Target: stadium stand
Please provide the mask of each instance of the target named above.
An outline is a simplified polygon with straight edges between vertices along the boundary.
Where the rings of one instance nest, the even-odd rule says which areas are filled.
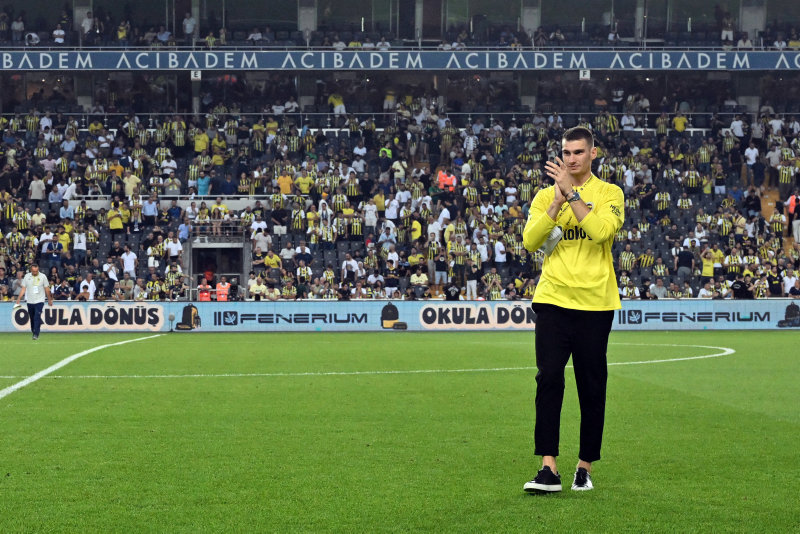
[[[65,91],[53,89],[13,103],[13,113],[0,117],[2,132],[0,290],[5,300],[19,292],[19,277],[33,260],[40,262],[59,298],[110,300],[180,299],[413,298],[526,299],[533,294],[544,256],[524,250],[520,236],[534,195],[549,184],[541,165],[558,154],[561,133],[579,124],[593,129],[599,151],[593,172],[601,179],[619,184],[626,192],[626,222],[614,242],[622,298],[731,298],[731,286],[740,275],[752,297],[787,296],[800,266],[800,192],[800,125],[792,78],[766,80],[758,114],[740,105],[726,80],[681,75],[664,88],[612,78],[579,85],[557,78],[538,87],[536,110],[520,102],[514,83],[481,80],[479,75],[452,74],[458,94],[440,95],[431,87],[399,85],[397,81],[319,77],[313,102],[300,105],[296,84],[275,72],[259,83],[237,77],[234,72],[205,85],[199,115],[180,112],[148,96],[156,84],[144,77],[134,78],[129,88],[111,80],[88,110]],[[352,25],[331,24],[308,34],[285,28],[237,27],[224,31],[207,20],[189,42],[158,24],[136,25],[100,11],[83,19],[77,31],[66,13],[59,19],[65,46],[124,47],[353,47],[385,49],[420,45],[388,39],[381,31],[358,32]],[[628,28],[602,25],[545,25],[530,36],[507,25],[474,24],[450,26],[433,48],[490,47],[629,46],[620,37]],[[653,35],[669,46],[733,47],[732,39],[716,39],[730,24],[722,12],[717,23]],[[15,14],[0,12],[0,42],[4,47],[55,46],[62,33],[38,32],[36,45],[8,23]],[[754,47],[741,32],[739,48],[767,48],[791,29],[767,24]]]
[[[442,296],[450,284],[466,293],[468,274],[477,281],[477,298],[528,298],[533,291],[543,256],[525,252],[520,237],[530,201],[540,188],[549,186],[540,163],[556,155],[564,124],[553,111],[547,118],[537,112],[511,124],[477,119],[463,128],[453,127],[445,112],[422,97],[396,106],[390,123],[381,128],[348,115],[340,129],[315,129],[295,123],[299,115],[270,115],[253,122],[217,101],[198,122],[182,116],[150,120],[129,113],[111,130],[102,125],[110,118],[96,117],[85,130],[65,116],[32,111],[3,120],[5,165],[1,176],[4,286],[9,297],[17,290],[13,280],[35,259],[52,275],[52,286],[68,298],[82,298],[81,284],[92,275],[96,288],[93,298],[190,298],[199,280],[182,275],[186,248],[233,241],[252,249],[253,275],[244,283],[249,268],[224,275],[241,279],[241,293],[233,292],[231,298],[269,298],[277,290],[282,298],[426,298]],[[643,298],[660,277],[669,297],[697,297],[706,281],[711,283],[712,296],[725,297],[737,274],[752,282],[756,296],[783,296],[789,292],[782,284],[798,266],[800,247],[783,243],[790,233],[789,204],[796,205],[798,122],[767,113],[757,120],[767,135],[758,143],[715,118],[710,129],[687,135],[681,113],[659,116],[654,130],[624,127],[616,115],[605,109],[580,123],[593,129],[600,151],[594,174],[620,185],[626,192],[626,224],[614,240],[623,297]],[[781,199],[773,212],[763,211],[761,195],[776,195]],[[220,274],[212,269],[204,275],[216,290]]]

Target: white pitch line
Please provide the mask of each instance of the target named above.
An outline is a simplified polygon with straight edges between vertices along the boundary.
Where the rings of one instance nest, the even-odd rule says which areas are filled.
[[[159,337],[163,334],[158,334],[149,336],[98,346],[72,355],[43,370],[36,373],[15,384],[0,390],[0,399],[1,399],[28,385],[37,381],[49,375],[53,372],[84,356],[103,349],[149,339]]]
[[[279,377],[332,376],[387,375],[416,374],[467,373],[520,371],[536,370],[536,366],[521,366],[517,367],[447,369],[390,370],[378,371],[341,371],[319,372],[304,372],[288,373],[284,372],[268,373],[233,373],[211,374],[173,374],[151,375],[55,375],[48,377],[54,379],[134,379],[215,378]],[[721,352],[705,355],[667,359],[626,362],[609,362],[607,366],[637,365],[706,359],[730,355],[735,353],[734,348],[700,345],[673,344],[620,343],[612,343],[617,345],[652,346],[687,347],[715,349]],[[147,337],[99,347],[92,349],[86,353],[107,347],[151,338],[156,336]],[[0,376],[0,378],[14,379],[21,377],[15,376]]]
[[[286,377],[383,375],[459,373],[474,373],[536,370],[536,366],[522,366],[520,367],[477,368],[455,369],[426,369],[404,370],[364,371],[297,372],[293,373],[280,372],[272,373],[234,373],[212,374],[181,374],[145,375],[55,375],[49,378],[58,379],[68,378],[79,379],[147,379],[202,378],[236,378],[259,377]],[[700,345],[665,344],[615,343],[621,345],[662,346],[703,348],[715,349],[721,351],[712,354],[688,357],[642,361],[624,362],[610,362],[607,366],[634,365],[640,365],[715,358],[733,354],[737,352],[733,348]]]

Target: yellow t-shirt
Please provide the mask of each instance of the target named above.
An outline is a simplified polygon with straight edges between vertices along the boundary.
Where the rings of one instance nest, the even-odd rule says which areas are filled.
[[[194,146],[195,152],[201,152],[208,149],[209,143],[209,138],[207,134],[203,133],[195,136],[194,141]]]
[[[295,180],[295,184],[302,194],[309,194],[310,190],[314,183],[314,181],[311,177],[307,176],[300,176]]]
[[[268,255],[264,257],[264,263],[267,268],[278,268],[278,267],[280,263],[280,259],[278,255],[274,255],[271,257]]]
[[[422,227],[420,221],[416,220],[412,220],[411,227],[411,234],[412,240],[416,240],[420,238],[422,233]]]
[[[293,180],[290,176],[283,174],[277,179],[281,194],[286,195],[290,195],[292,191]]]
[[[419,265],[423,260],[424,262],[424,257],[422,254],[416,253],[418,254],[412,254],[408,256],[408,259],[409,265],[413,267]]]
[[[123,228],[123,224],[120,212],[118,210],[111,208],[107,213],[107,217],[109,229],[115,229],[115,230]]]
[[[329,96],[327,103],[334,106],[342,105],[343,103],[343,98],[340,94],[336,93],[334,93]]]
[[[562,206],[555,222],[545,212],[554,199],[553,186],[540,190],[535,196],[523,234],[523,242],[526,249],[533,252],[543,244],[556,224],[562,228],[564,234],[550,256],[545,257],[541,278],[534,295],[533,302],[551,304],[570,309],[593,311],[620,309],[621,305],[616,281],[612,251],[613,238],[624,222],[624,194],[617,185],[606,183],[593,175],[583,186],[576,188],[584,201],[593,208],[580,224],[567,203]]]
[[[62,244],[63,250],[69,250],[69,248],[71,241],[70,235],[65,231],[65,232],[58,234],[58,241]]]
[[[688,120],[685,116],[677,116],[672,119],[673,127],[677,132],[681,132],[685,131]]]
[[[702,257],[702,267],[701,276],[706,277],[712,277],[714,274],[714,261],[713,257]]]
[[[224,152],[227,148],[227,144],[225,140],[219,134],[213,139],[212,143],[212,148],[215,152],[220,151]]]
[[[141,179],[137,176],[132,174],[123,179],[125,192],[125,195],[129,197],[133,195],[136,188],[141,182]]]

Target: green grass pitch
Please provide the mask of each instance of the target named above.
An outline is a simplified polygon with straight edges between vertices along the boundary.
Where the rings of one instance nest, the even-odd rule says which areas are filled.
[[[0,532],[613,532],[791,532],[800,526],[797,485],[800,421],[798,332],[728,332],[612,333],[608,360],[616,364],[717,354],[730,347],[735,353],[713,358],[611,366],[603,457],[594,467],[595,492],[569,492],[577,452],[578,416],[574,381],[568,368],[559,464],[566,487],[560,495],[526,495],[521,488],[540,466],[533,454],[534,333],[463,333],[297,334],[173,334],[93,352],[0,400]],[[27,334],[4,335],[0,367],[0,390],[77,352],[147,334],[45,334],[34,344]]]

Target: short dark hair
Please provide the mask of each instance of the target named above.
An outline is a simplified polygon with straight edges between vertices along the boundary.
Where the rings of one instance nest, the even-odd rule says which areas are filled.
[[[570,141],[585,140],[587,144],[590,148],[594,147],[594,140],[592,132],[588,128],[581,126],[576,126],[565,131],[562,137],[562,141]]]

